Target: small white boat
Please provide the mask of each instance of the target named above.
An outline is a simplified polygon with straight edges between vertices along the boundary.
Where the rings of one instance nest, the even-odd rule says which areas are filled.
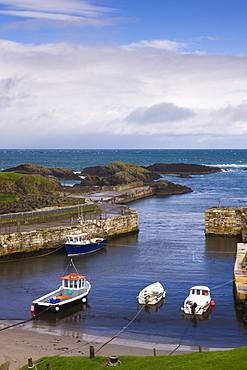
[[[165,298],[166,293],[163,286],[158,282],[156,282],[154,283],[149,285],[142,290],[140,292],[138,296],[137,297],[139,304],[152,305],[154,305],[161,301],[162,298]]]
[[[62,281],[61,285],[58,289],[51,292],[33,301],[31,307],[31,312],[43,311],[50,310],[49,311],[57,312],[63,309],[72,307],[80,302],[86,303],[87,299],[87,296],[91,288],[91,284],[86,280],[86,276],[79,275],[77,271],[75,273],[71,273],[65,276],[59,277]]]
[[[66,241],[65,245],[68,257],[69,256],[81,255],[84,254],[91,253],[103,248],[107,245],[107,242],[106,238],[101,237],[91,238],[89,240],[87,232],[76,231],[75,233],[68,235],[66,235]]]
[[[185,299],[184,304],[184,305],[181,309],[185,314],[198,315],[203,315],[210,307],[214,306],[214,302],[211,298],[210,290],[208,287],[204,286],[194,286],[190,288],[189,296]]]

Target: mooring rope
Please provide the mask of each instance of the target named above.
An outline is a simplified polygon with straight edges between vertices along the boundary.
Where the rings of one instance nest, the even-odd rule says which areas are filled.
[[[168,356],[172,355],[177,349],[181,346],[182,342],[183,339],[191,324],[191,321],[189,321],[189,323],[186,328],[180,339],[179,343],[176,348],[169,353]]]
[[[35,258],[42,257],[52,254],[56,252],[64,247],[64,245],[61,246],[56,249],[53,249],[52,251],[42,254],[20,258],[11,259],[1,260],[0,263],[4,263],[18,261],[30,259]]]
[[[129,323],[113,336],[99,348],[95,351],[95,353],[99,352],[104,346],[108,344],[114,339],[122,333],[139,315],[144,308],[145,306],[144,304],[143,306],[137,313],[130,321]]]
[[[41,314],[42,314],[51,308],[51,306],[48,307],[42,311],[36,314],[32,317],[23,321],[10,325],[6,327],[1,328],[0,331],[2,331],[10,328],[15,327],[17,326],[33,320],[39,316]]]
[[[210,288],[210,290],[218,288],[233,282],[236,280],[234,279],[233,279],[229,281],[220,285]]]

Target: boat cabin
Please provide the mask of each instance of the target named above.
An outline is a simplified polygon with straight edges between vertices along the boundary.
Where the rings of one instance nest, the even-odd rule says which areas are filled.
[[[86,232],[78,232],[73,234],[67,235],[66,236],[67,243],[72,244],[86,244],[88,240],[87,241],[87,237],[88,233]]]
[[[84,288],[86,279],[86,276],[82,276],[77,274],[78,273],[71,273],[71,274],[60,278],[62,281],[62,288],[66,290],[67,288],[68,292],[68,293],[72,294],[74,290],[78,290]]]
[[[191,288],[190,287],[190,291],[189,295],[192,299],[193,296],[194,298],[199,296],[210,297],[210,289],[208,287],[204,286],[195,286]]]

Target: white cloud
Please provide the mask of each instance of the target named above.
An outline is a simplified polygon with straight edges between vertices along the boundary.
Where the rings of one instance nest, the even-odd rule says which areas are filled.
[[[218,137],[237,135],[242,138],[247,134],[247,105],[246,101],[247,81],[247,57],[238,57],[223,55],[214,56],[187,54],[182,54],[161,49],[109,47],[87,47],[65,43],[40,45],[24,45],[3,40],[0,44],[0,70],[1,144],[2,148],[13,145],[17,147],[30,146],[35,141],[39,147],[44,147],[48,141],[54,147],[61,145],[58,138],[62,138],[72,148],[75,140],[85,146],[85,137],[96,138],[105,137],[114,144],[116,136],[124,141],[127,136],[134,138],[136,142],[142,136],[150,143],[155,136],[161,142],[169,135],[178,138],[182,136],[193,137],[193,141],[214,140]]]
[[[81,19],[81,17],[64,14],[52,13],[45,12],[23,11],[1,11],[0,9],[0,14],[5,14],[3,15],[22,17],[26,18],[45,19],[51,20],[66,21],[76,21]]]
[[[95,1],[69,0],[71,1],[63,0],[3,0],[0,4],[6,8],[0,10],[0,14],[7,15],[18,17],[35,18],[44,18],[56,20],[76,20],[81,17],[94,18],[99,18],[105,16],[107,14],[116,13],[117,9],[110,8],[93,5]]]
[[[141,41],[127,45],[126,47],[129,48],[150,48],[161,49],[165,50],[176,51],[182,49],[184,49],[188,47],[188,44],[182,42],[178,42],[167,40],[155,40],[149,41],[145,40],[141,40]]]

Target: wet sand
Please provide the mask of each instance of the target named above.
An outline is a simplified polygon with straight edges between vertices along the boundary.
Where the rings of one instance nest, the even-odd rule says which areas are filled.
[[[109,357],[114,355],[121,356],[154,356],[154,347],[157,355],[175,355],[194,352],[199,350],[198,346],[179,346],[179,344],[162,344],[150,342],[141,342],[136,340],[122,339],[115,338],[109,343],[105,345],[111,338],[105,337],[97,337],[92,335],[84,334],[74,336],[70,333],[62,335],[60,332],[43,327],[30,328],[27,324],[17,326],[0,331],[0,365],[8,361],[10,362],[10,370],[18,370],[23,366],[27,364],[30,357],[35,361],[45,356],[53,356],[57,355],[66,356],[89,356],[90,350],[90,346],[94,346],[95,356],[102,356]],[[223,348],[207,348],[202,348],[203,351],[222,350]],[[6,327],[6,323],[0,323],[0,329]]]

